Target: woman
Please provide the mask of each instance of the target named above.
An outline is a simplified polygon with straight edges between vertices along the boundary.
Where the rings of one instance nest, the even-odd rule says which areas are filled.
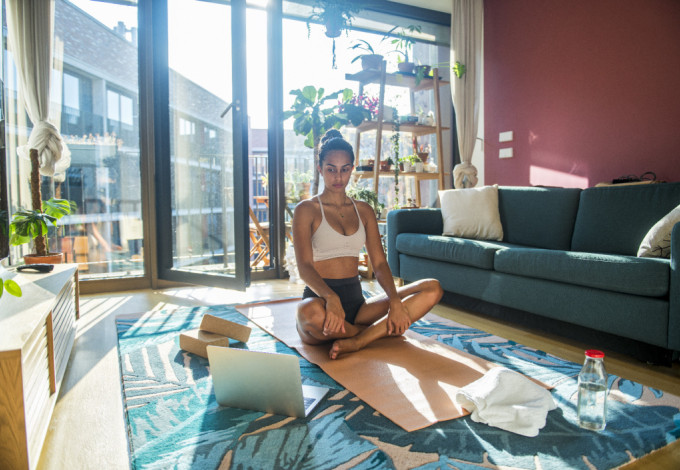
[[[295,253],[300,277],[306,285],[297,313],[297,328],[302,340],[310,345],[334,341],[328,355],[335,360],[339,354],[359,350],[376,339],[390,335],[402,335],[412,323],[424,316],[440,299],[443,292],[437,279],[422,280],[397,289],[383,249],[374,210],[366,202],[352,200],[345,192],[354,167],[354,153],[352,147],[337,130],[331,129],[322,139],[318,169],[324,180],[323,193],[297,204],[293,219],[293,234]],[[377,278],[385,294],[364,300],[358,273],[359,252],[365,246]]]

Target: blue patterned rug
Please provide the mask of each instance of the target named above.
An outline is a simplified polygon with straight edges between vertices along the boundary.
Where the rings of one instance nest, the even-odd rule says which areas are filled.
[[[253,328],[249,342],[231,345],[254,350],[298,354],[250,322],[230,305],[219,306],[183,308],[152,313],[136,319],[117,318],[119,356],[132,469],[300,468],[321,469],[345,468],[370,469],[416,468],[421,469],[457,468],[462,470],[501,467],[524,469],[612,468],[639,458],[674,441],[680,433],[680,398],[615,376],[609,376],[610,389],[607,427],[601,434],[580,429],[576,423],[576,376],[582,366],[469,327],[431,315],[413,325],[413,330],[459,349],[505,366],[553,386],[551,393],[559,407],[548,414],[547,424],[534,439],[473,422],[469,417],[438,423],[424,429],[408,433],[372,409],[337,383],[316,366],[300,358],[303,383],[330,386],[331,392],[309,418],[299,419],[244,410],[221,407],[216,403],[207,360],[179,350],[178,333],[198,326],[204,313],[209,313]]]

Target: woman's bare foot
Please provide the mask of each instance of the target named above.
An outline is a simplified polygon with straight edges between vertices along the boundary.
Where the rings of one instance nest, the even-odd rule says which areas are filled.
[[[357,351],[360,347],[358,343],[355,338],[348,338],[346,339],[341,339],[337,340],[333,343],[331,348],[329,352],[329,357],[332,359],[336,359],[339,355],[339,354]]]

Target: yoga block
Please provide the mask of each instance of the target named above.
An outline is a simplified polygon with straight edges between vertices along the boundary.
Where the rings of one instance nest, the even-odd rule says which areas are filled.
[[[225,336],[246,343],[249,338],[251,332],[251,328],[246,326],[223,319],[209,314],[205,314],[202,319],[200,329]]]
[[[229,345],[229,338],[222,335],[198,329],[194,329],[181,333],[179,339],[179,344],[181,349],[195,354],[205,358],[207,358],[207,346],[210,345],[228,347]]]

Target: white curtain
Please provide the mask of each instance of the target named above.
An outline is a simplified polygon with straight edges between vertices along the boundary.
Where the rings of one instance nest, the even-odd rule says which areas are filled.
[[[483,39],[483,0],[453,0],[451,28],[451,64],[458,62],[465,66],[465,72],[460,79],[453,72],[451,76],[453,101],[456,115],[456,123],[461,163],[453,167],[454,188],[474,187],[478,183],[477,170],[471,163],[477,136],[479,115],[479,105]]]
[[[33,124],[33,128],[26,146],[19,147],[18,152],[23,158],[29,159],[29,148],[36,148],[40,156],[41,174],[61,179],[70,164],[70,153],[56,126],[48,121],[50,97],[50,81],[52,70],[52,45],[54,14],[54,0],[6,0],[9,49],[13,54],[26,111]]]

